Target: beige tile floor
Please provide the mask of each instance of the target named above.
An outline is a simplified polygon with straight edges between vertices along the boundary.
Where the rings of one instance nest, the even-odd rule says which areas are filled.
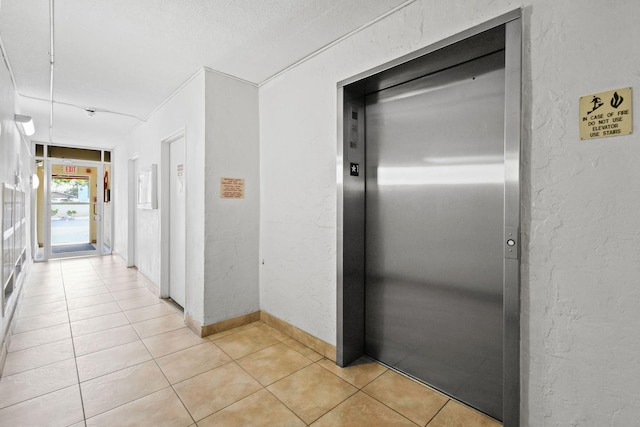
[[[257,322],[203,339],[185,328],[180,311],[151,294],[144,278],[126,267],[117,256],[56,261],[33,265],[24,288],[0,384],[0,426],[306,426],[465,426],[496,427],[500,424],[426,387],[365,358],[349,368],[339,368],[333,362],[262,322]]]

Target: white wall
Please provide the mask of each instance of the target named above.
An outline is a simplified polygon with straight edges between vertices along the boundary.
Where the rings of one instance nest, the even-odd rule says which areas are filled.
[[[640,10],[639,1],[478,0],[461,2],[419,0],[260,87],[261,189],[260,257],[266,261],[260,270],[261,308],[332,344],[336,341],[336,82],[432,43],[521,6],[524,14],[524,104],[525,122],[523,198],[522,337],[522,424],[526,426],[632,426],[640,420],[640,333],[640,287],[638,281],[640,269],[640,180],[638,130],[632,135],[582,142],[578,135],[578,101],[580,96],[630,86],[640,92],[640,26],[636,25]]]
[[[117,172],[114,176],[114,194],[117,194],[115,251],[126,259],[127,253],[127,161],[137,154],[139,170],[144,170],[154,163],[159,165],[158,174],[160,178],[164,172],[161,167],[161,142],[182,129],[186,136],[186,158],[184,170],[187,212],[186,294],[185,313],[202,325],[206,325],[259,310],[258,271],[259,207],[259,168],[258,87],[233,78],[203,69],[143,124],[134,131],[129,141],[118,146],[114,151]],[[141,272],[159,286],[161,282],[162,261],[161,256],[161,238],[162,198],[166,193],[158,178],[159,209],[155,210],[138,209],[136,263]],[[220,199],[220,177],[245,178],[245,199]]]
[[[168,195],[168,189],[162,189],[160,178],[164,172],[161,167],[161,142],[176,133],[184,130],[186,145],[185,168],[184,172],[187,210],[186,215],[186,240],[187,244],[186,267],[186,297],[185,312],[195,319],[202,320],[204,313],[202,297],[204,290],[204,214],[205,208],[203,183],[205,163],[204,159],[205,143],[205,74],[204,70],[197,74],[147,120],[134,131],[129,140],[118,145],[114,151],[115,164],[114,177],[115,217],[116,231],[114,250],[126,259],[127,253],[127,235],[128,159],[138,155],[138,166],[140,171],[147,169],[153,164],[158,164],[158,206],[162,205],[162,198]],[[138,270],[159,287],[161,282],[161,218],[162,212],[160,208],[153,210],[137,209],[136,257]]]
[[[206,207],[205,228],[206,232],[205,267],[205,325],[259,310],[258,248],[259,244],[259,199],[260,195],[258,93],[257,87],[215,72],[206,72],[206,148],[205,193]],[[245,193],[243,199],[220,199],[220,181],[221,177],[245,179]]]

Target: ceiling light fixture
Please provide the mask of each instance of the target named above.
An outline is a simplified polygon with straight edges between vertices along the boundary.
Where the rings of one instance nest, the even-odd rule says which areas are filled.
[[[15,114],[14,119],[19,130],[22,135],[31,136],[35,133],[35,129],[32,117],[24,115]]]

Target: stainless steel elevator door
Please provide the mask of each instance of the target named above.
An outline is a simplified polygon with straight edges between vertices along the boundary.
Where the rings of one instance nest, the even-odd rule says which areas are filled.
[[[504,175],[504,52],[500,52],[367,96],[366,101],[366,216],[365,353],[434,387],[498,419],[502,419],[503,283]]]

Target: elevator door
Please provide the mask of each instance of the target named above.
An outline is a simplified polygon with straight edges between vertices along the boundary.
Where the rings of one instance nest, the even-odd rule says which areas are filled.
[[[365,353],[454,397],[498,419],[502,419],[503,285],[504,177],[504,53],[500,52],[366,96],[366,144]]]

